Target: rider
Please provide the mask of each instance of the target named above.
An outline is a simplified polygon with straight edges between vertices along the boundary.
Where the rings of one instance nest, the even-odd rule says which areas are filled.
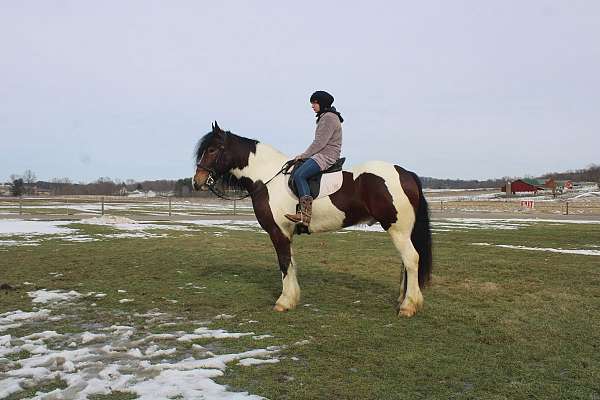
[[[317,119],[316,124],[315,139],[305,152],[295,157],[293,161],[306,160],[294,172],[294,181],[298,190],[298,195],[300,202],[300,212],[293,214],[285,214],[286,218],[296,223],[300,223],[308,227],[311,219],[313,199],[307,182],[309,178],[329,168],[340,158],[342,141],[342,128],[341,124],[344,120],[341,115],[332,104],[335,99],[332,95],[324,91],[316,91],[311,95],[310,100]]]

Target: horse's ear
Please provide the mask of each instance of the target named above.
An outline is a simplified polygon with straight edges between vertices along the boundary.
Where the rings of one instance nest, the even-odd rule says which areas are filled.
[[[213,127],[213,132],[220,132],[221,130],[221,129],[218,125],[217,121],[215,120]]]
[[[211,123],[211,131],[213,131],[214,133],[215,127],[214,123]]]

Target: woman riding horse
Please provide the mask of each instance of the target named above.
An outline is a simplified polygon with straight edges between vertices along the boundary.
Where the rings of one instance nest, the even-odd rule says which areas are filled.
[[[336,192],[315,200],[312,209],[314,219],[307,230],[311,233],[328,232],[358,224],[372,224],[377,222],[389,235],[400,254],[404,266],[398,300],[398,315],[410,317],[423,307],[422,287],[430,280],[432,268],[431,234],[427,201],[424,197],[421,182],[416,174],[397,165],[381,161],[368,161],[342,172],[343,180],[341,187]],[[297,200],[288,186],[288,179],[284,172],[287,168],[289,157],[265,143],[224,131],[215,122],[211,131],[202,137],[196,148],[196,171],[192,181],[194,189],[199,190],[206,186],[214,188],[216,182],[226,175],[232,175],[251,197],[255,216],[260,225],[269,236],[276,251],[282,282],[282,291],[275,303],[274,310],[279,311],[291,310],[300,303],[300,288],[297,278],[297,266],[292,255],[292,240],[298,226],[283,215],[295,209]],[[336,116],[329,111],[322,117]]]
[[[312,205],[313,199],[311,195],[308,182],[309,178],[329,168],[340,158],[342,141],[342,129],[341,124],[344,120],[341,115],[332,104],[335,99],[332,95],[324,91],[317,91],[311,95],[310,100],[317,119],[317,126],[315,132],[315,139],[305,152],[295,157],[294,161],[307,159],[294,171],[294,181],[298,190],[298,194],[300,205],[300,211],[295,214],[286,214],[285,217],[295,223],[299,223],[307,227],[309,226],[312,214]]]

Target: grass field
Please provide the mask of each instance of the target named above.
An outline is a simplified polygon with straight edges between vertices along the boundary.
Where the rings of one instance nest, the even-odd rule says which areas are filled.
[[[152,334],[175,334],[179,339],[155,339],[159,348],[176,349],[163,358],[148,360],[132,373],[138,377],[148,376],[138,370],[162,359],[164,364],[266,348],[272,362],[247,367],[231,361],[212,379],[230,392],[244,392],[273,399],[600,399],[600,256],[555,253],[492,246],[499,244],[539,248],[600,250],[600,224],[528,223],[506,229],[483,225],[473,229],[467,225],[448,226],[440,223],[434,235],[434,274],[431,286],[424,291],[425,309],[412,319],[398,319],[394,309],[400,278],[400,260],[386,233],[353,231],[298,237],[295,241],[295,257],[299,267],[299,281],[303,291],[300,307],[283,315],[270,310],[282,287],[274,252],[267,236],[257,230],[226,230],[216,227],[188,226],[186,231],[153,226],[152,234],[144,237],[119,237],[117,228],[73,223],[65,226],[94,241],[74,242],[47,235],[36,236],[37,246],[0,246],[0,282],[16,288],[0,292],[0,313],[46,309],[59,318],[25,320],[0,334],[12,336],[14,346],[30,334],[54,330],[59,336],[42,341],[51,350],[68,349],[69,343],[84,349],[82,333],[106,336],[88,345],[120,347],[135,360],[134,347],[144,351],[151,343],[139,340]],[[6,397],[13,400],[62,390],[71,385],[62,375],[30,380],[29,386]],[[32,347],[2,356],[0,345],[0,387],[10,379],[10,372],[24,366],[36,354]],[[75,299],[35,308],[28,293],[41,289],[75,291],[83,295]],[[199,328],[254,334],[235,338],[208,337],[179,341],[184,332],[190,333]],[[91,399],[129,399],[138,396],[130,390],[117,390]],[[111,337],[108,333],[115,325],[131,327],[132,334]],[[1,239],[25,242],[31,238],[17,235]],[[106,365],[118,356],[98,362]],[[189,398],[183,393],[170,398]]]

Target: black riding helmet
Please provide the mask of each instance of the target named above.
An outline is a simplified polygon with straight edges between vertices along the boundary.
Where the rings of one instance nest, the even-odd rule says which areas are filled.
[[[324,91],[316,91],[311,95],[310,100],[311,103],[315,102],[318,103],[321,109],[324,110],[331,107],[333,102],[334,102],[334,97],[330,94]]]
[[[327,92],[323,91],[315,91],[310,97],[310,101],[311,103],[315,102],[319,104],[320,110],[316,115],[318,123],[323,114],[327,112],[331,112],[337,115],[340,121],[343,122],[344,120],[341,115],[332,104],[334,101],[334,97]]]

